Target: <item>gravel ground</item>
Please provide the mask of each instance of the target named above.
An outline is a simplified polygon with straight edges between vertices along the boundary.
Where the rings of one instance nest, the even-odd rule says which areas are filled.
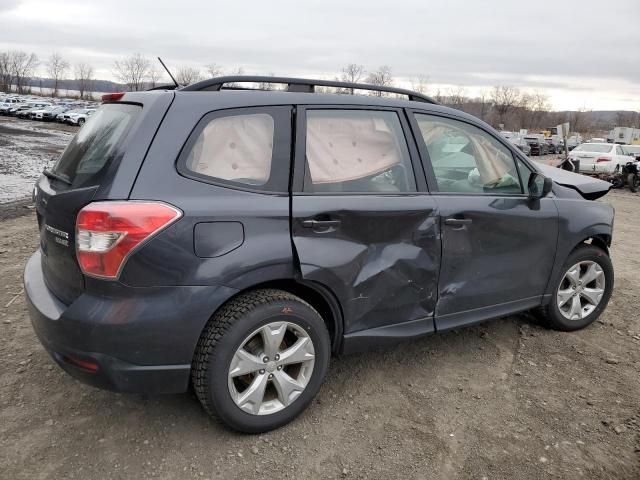
[[[327,379],[317,399],[298,420],[272,433],[252,437],[231,432],[207,417],[192,394],[149,397],[103,392],[75,381],[56,366],[37,341],[30,326],[22,290],[22,269],[27,258],[37,247],[37,228],[33,212],[23,207],[0,222],[0,337],[0,477],[4,479],[194,479],[305,478],[528,479],[640,479],[640,277],[638,208],[640,195],[618,190],[604,197],[617,208],[612,254],[617,281],[612,300],[600,320],[585,330],[569,334],[546,330],[526,315],[514,316],[376,351],[332,359]]]

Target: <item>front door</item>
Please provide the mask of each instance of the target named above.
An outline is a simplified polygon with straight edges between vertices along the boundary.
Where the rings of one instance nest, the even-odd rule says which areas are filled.
[[[426,171],[441,214],[443,248],[436,314],[436,328],[441,330],[527,309],[540,304],[554,263],[558,229],[558,214],[553,198],[545,198],[535,201],[528,198],[527,184],[532,168],[489,132],[463,120],[415,112],[412,122],[421,148]]]
[[[298,108],[294,192],[292,198],[292,236],[303,280],[321,284],[333,292],[342,307],[346,340],[354,333],[361,339],[369,332],[374,336],[406,336],[433,331],[433,323],[440,258],[439,222],[435,200],[426,191],[426,185],[415,147],[405,136],[408,126],[402,110],[323,106]]]

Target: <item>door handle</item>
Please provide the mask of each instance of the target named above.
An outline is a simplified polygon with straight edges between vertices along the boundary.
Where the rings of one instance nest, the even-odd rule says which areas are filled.
[[[460,226],[472,224],[472,219],[466,218],[449,218],[445,219],[445,225],[456,226]]]
[[[321,228],[336,227],[340,225],[341,221],[339,220],[304,220],[302,223],[303,227],[308,228]]]

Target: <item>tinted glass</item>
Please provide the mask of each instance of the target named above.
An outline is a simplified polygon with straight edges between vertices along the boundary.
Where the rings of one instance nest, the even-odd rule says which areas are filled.
[[[92,116],[88,118],[86,124],[81,128],[67,147],[53,168],[55,173],[73,183],[85,183],[90,180],[97,180],[100,173],[115,156],[117,146],[124,138],[134,120],[141,110],[139,106],[124,104],[107,104],[100,107]]]
[[[307,170],[304,186],[304,191],[321,192],[372,192],[387,193],[416,191],[416,185],[406,142],[398,116],[395,112],[360,110],[308,110],[307,115],[306,148]]]
[[[444,192],[469,193],[486,193],[490,194],[501,193],[516,194],[523,193],[515,163],[510,150],[481,129],[466,123],[446,118],[422,114],[417,114],[416,119],[427,149],[436,179],[439,191]]]
[[[250,186],[261,186],[267,183],[270,177],[274,136],[274,121],[271,115],[261,113],[259,114],[248,114],[214,118],[202,129],[186,158],[185,165],[187,169],[194,173],[215,179],[233,182]]]

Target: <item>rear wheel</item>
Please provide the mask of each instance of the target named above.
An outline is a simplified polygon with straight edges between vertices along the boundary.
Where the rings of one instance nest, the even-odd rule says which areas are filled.
[[[636,192],[640,189],[640,176],[636,174],[630,172],[627,176],[627,186],[628,184],[630,190],[635,193]]]
[[[215,314],[200,338],[192,367],[192,380],[197,396],[207,412],[216,416],[231,428],[248,433],[259,433],[277,428],[291,421],[307,407],[318,391],[325,377],[330,355],[330,342],[325,323],[315,309],[298,297],[283,291],[269,289],[250,292],[233,299]]]
[[[553,296],[549,304],[543,307],[540,312],[550,326],[555,329],[565,331],[571,331],[583,328],[595,321],[606,307],[612,292],[614,281],[614,275],[612,263],[606,252],[597,247],[585,244],[574,250],[569,256],[563,267],[563,272],[555,287]]]

